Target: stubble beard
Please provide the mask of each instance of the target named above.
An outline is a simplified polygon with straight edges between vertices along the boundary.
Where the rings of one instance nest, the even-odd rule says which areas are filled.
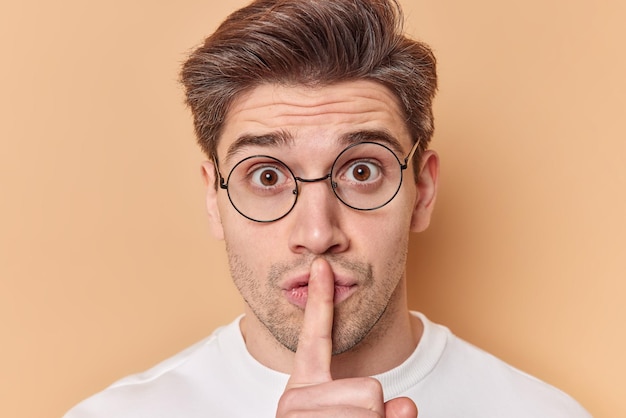
[[[336,256],[325,257],[334,266],[338,266],[357,280],[358,288],[356,293],[336,306],[333,321],[333,355],[341,354],[355,348],[367,338],[370,333],[377,339],[385,336],[384,328],[391,325],[382,319],[388,313],[391,299],[398,293],[397,288],[404,274],[404,268],[406,261],[406,249],[398,258],[389,262],[380,278],[375,278],[371,263],[349,260]],[[232,278],[244,300],[257,318],[267,329],[277,342],[292,352],[296,352],[303,319],[303,310],[287,302],[283,296],[279,284],[290,271],[312,263],[312,258],[303,258],[294,263],[288,264],[277,263],[272,265],[265,281],[261,285],[250,266],[244,263],[242,259],[229,250],[227,245],[227,250]],[[377,324],[379,329],[372,333]]]

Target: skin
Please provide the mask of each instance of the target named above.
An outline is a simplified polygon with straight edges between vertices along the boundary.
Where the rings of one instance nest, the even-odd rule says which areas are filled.
[[[415,179],[411,168],[405,170],[403,184],[397,196],[388,205],[374,211],[356,211],[345,206],[334,196],[327,182],[305,184],[295,207],[286,217],[271,223],[256,223],[243,217],[230,205],[226,192],[214,188],[216,173],[213,163],[205,162],[203,166],[211,231],[216,238],[225,240],[233,279],[246,303],[241,329],[249,352],[261,363],[275,370],[290,374],[291,378],[278,407],[278,416],[288,416],[297,410],[304,416],[417,416],[415,405],[408,398],[384,402],[380,384],[367,376],[383,372],[399,365],[414,351],[422,332],[422,323],[410,315],[407,307],[405,266],[409,232],[421,232],[428,226],[436,195],[438,156],[431,150],[422,155],[420,175]],[[386,87],[372,81],[358,80],[317,88],[298,86],[261,85],[236,99],[229,111],[218,146],[220,171],[225,177],[239,160],[254,154],[271,155],[281,159],[300,177],[319,178],[327,173],[335,157],[347,144],[340,139],[357,131],[384,131],[397,142],[397,156],[404,158],[413,144],[396,98]],[[290,302],[282,288],[295,280],[308,282],[306,309]],[[243,141],[243,137],[271,135],[279,140],[259,142]],[[349,282],[350,288],[346,295],[338,296],[336,282]]]

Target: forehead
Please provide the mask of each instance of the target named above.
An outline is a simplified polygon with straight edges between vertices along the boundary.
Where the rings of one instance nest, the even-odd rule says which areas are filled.
[[[362,132],[382,132],[397,141],[402,149],[407,150],[412,145],[403,113],[394,94],[382,84],[367,80],[357,80],[320,87],[290,86],[271,84],[263,84],[241,95],[234,100],[227,114],[218,146],[218,154],[223,161],[238,158],[251,148],[262,147],[288,147],[295,146],[313,152],[345,146],[340,142],[351,134]]]

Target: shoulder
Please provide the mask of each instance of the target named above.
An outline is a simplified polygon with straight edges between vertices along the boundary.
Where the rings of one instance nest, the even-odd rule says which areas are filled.
[[[428,327],[433,327],[446,334],[446,342],[436,365],[423,383],[426,390],[436,402],[442,402],[463,405],[467,417],[479,416],[484,417],[523,417],[548,416],[552,418],[591,418],[590,414],[577,402],[567,394],[553,386],[534,377],[514,367],[491,354],[457,337],[446,328],[423,319]],[[473,415],[468,411],[478,411],[479,415]]]
[[[225,362],[221,360],[222,352],[229,352],[230,339],[228,335],[238,331],[238,320],[227,326],[216,329],[211,335],[144,372],[128,376],[114,383],[102,391],[83,401],[69,411],[63,418],[94,418],[107,417],[126,418],[170,416],[166,411],[175,409],[181,414],[181,404],[194,408],[198,401],[197,380],[201,379],[210,391],[212,385],[218,386],[219,382],[209,377],[224,374]]]
[[[583,418],[591,417],[576,401],[564,392],[557,388],[510,365],[490,354],[452,335],[450,341],[443,364],[448,367],[453,368],[457,371],[450,371],[461,385],[465,384],[477,389],[475,394],[481,401],[490,400],[495,408],[507,409],[509,417],[513,406],[520,412],[524,411],[527,416],[544,416],[570,418],[578,417]]]

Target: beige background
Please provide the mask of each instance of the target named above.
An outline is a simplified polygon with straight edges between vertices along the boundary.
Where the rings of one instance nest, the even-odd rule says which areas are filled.
[[[189,116],[176,80],[178,69],[188,50],[214,29],[218,21],[244,1],[152,1],[0,0],[0,374],[0,417],[58,417],[70,406],[122,376],[145,369],[211,332],[214,327],[231,320],[242,308],[228,277],[222,245],[208,237],[199,167],[202,157],[194,143]],[[443,168],[440,198],[431,230],[413,238],[411,257],[411,306],[448,326],[459,335],[574,395],[596,418],[626,417],[624,375],[626,371],[626,283],[626,108],[625,5],[621,0],[568,0],[509,2],[494,0],[404,0],[409,31],[432,44],[440,61],[441,90],[436,103],[437,132],[432,146],[441,152]]]

